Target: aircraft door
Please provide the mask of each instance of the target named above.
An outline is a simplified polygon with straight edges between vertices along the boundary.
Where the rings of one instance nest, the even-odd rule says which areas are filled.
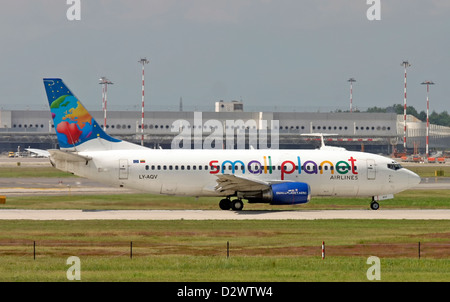
[[[119,159],[119,179],[128,179],[128,160],[126,159]]]
[[[370,180],[375,180],[376,176],[376,170],[375,161],[371,159],[367,159],[367,179]]]

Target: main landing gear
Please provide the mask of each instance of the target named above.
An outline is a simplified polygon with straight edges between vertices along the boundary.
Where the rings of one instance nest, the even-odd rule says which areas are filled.
[[[371,201],[370,208],[373,210],[378,210],[379,208],[379,203],[372,198],[372,203]]]
[[[221,200],[220,199],[219,206],[222,210],[229,210],[231,209],[235,211],[239,211],[242,210],[244,205],[241,199],[238,199],[230,200],[230,198],[226,198]]]

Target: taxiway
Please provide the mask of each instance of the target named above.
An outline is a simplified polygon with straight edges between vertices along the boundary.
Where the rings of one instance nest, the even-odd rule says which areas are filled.
[[[202,210],[31,210],[5,209],[0,211],[0,220],[309,220],[332,219],[378,219],[401,220],[450,220],[450,209],[424,210],[409,209],[389,210],[380,210],[376,211],[370,210],[310,210],[298,211],[294,210],[286,211],[254,211],[250,210],[244,211]]]

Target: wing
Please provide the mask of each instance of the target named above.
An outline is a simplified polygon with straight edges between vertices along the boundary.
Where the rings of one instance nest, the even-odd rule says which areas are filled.
[[[216,179],[217,184],[215,187],[216,191],[227,195],[231,195],[238,191],[242,192],[253,191],[262,191],[270,188],[271,182],[267,182],[251,179],[229,174],[225,174],[221,175],[217,175],[217,181]]]

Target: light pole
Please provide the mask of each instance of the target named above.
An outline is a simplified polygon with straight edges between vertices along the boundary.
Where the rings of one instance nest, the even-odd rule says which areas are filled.
[[[107,115],[107,85],[110,84],[114,84],[104,76],[99,79],[100,82],[98,83],[102,85],[102,104],[104,115],[104,125],[103,130],[106,131]]]
[[[357,81],[353,78],[351,78],[347,81],[350,82],[350,112],[352,112],[352,99],[353,101],[352,90],[353,82],[355,82]]]
[[[426,155],[428,158],[429,154],[429,95],[428,97],[429,91],[429,86],[435,84],[431,81],[425,81],[420,84],[428,86],[427,87],[427,102],[426,121]]]
[[[145,64],[148,64],[149,62],[150,61],[145,58],[142,58],[137,62],[142,64],[142,108],[141,127],[141,144],[143,147],[144,143],[144,96],[145,80],[144,82],[145,77],[144,68]]]
[[[406,154],[406,138],[407,128],[406,119],[407,101],[407,67],[409,67],[412,65],[407,61],[403,61],[400,66],[404,66],[404,141],[403,139],[404,146],[404,150]]]

